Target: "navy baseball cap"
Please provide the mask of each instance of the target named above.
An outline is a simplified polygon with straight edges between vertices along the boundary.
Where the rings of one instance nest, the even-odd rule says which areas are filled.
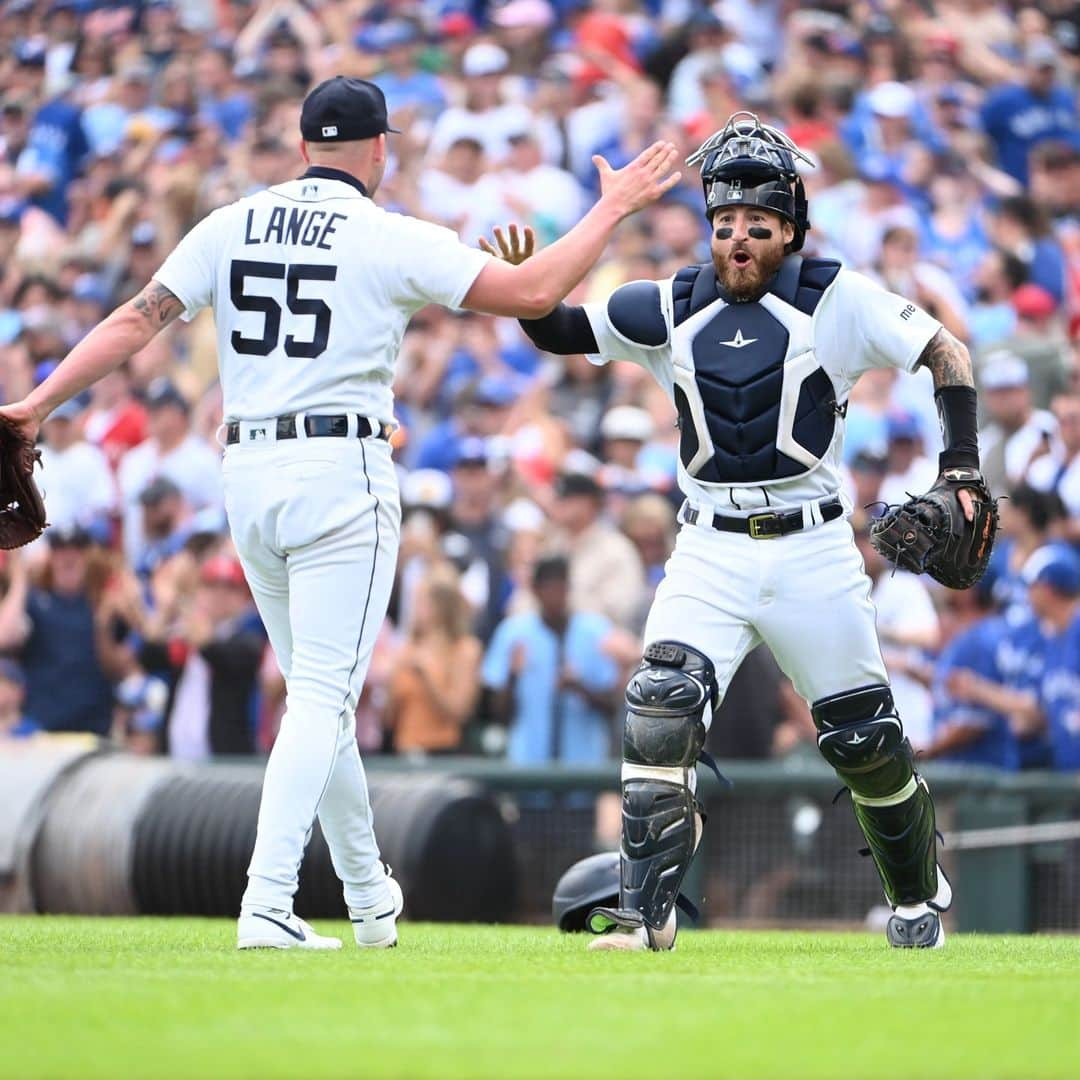
[[[337,142],[369,139],[388,132],[400,133],[389,125],[385,97],[379,86],[364,80],[342,76],[336,76],[321,83],[308,94],[303,103],[300,124],[303,139],[310,142]]]

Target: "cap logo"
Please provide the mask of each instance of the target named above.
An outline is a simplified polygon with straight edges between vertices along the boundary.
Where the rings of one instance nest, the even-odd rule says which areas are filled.
[[[741,180],[736,179],[731,181],[727,194],[727,199],[733,201],[743,200],[742,184]]]
[[[322,135],[327,138],[336,137],[338,134],[338,127],[334,125],[322,126]]]

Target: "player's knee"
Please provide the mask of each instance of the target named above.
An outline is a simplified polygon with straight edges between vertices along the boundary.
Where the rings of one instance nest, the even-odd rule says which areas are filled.
[[[696,649],[678,642],[666,640],[652,643],[645,649],[642,661],[627,685],[623,757],[629,765],[692,769],[697,761],[704,744],[718,696],[714,667],[709,658]]]
[[[818,746],[825,760],[833,767],[855,795],[870,799],[889,798],[912,784],[914,773],[912,748],[904,735],[889,686],[874,685],[820,699],[812,705],[812,715],[818,731]]]

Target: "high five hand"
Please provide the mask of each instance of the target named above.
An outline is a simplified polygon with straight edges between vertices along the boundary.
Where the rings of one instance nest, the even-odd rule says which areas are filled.
[[[600,175],[601,202],[608,202],[617,209],[621,217],[625,217],[657,201],[681,180],[681,172],[669,172],[678,157],[678,150],[671,142],[656,141],[622,169],[614,170],[602,155],[593,155],[592,160]]]
[[[532,256],[535,248],[535,235],[532,227],[524,226],[523,236],[519,235],[517,223],[511,223],[508,227],[509,239],[505,236],[501,227],[496,226],[493,231],[494,238],[498,246],[498,250],[484,237],[479,238],[479,245],[485,252],[496,256],[512,265],[519,265]]]

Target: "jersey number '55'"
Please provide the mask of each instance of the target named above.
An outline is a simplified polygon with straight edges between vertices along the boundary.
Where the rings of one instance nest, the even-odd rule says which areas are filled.
[[[230,298],[237,311],[262,313],[265,318],[261,337],[245,337],[237,330],[232,331],[231,344],[237,354],[267,356],[277,348],[281,329],[282,307],[274,297],[262,294],[250,294],[245,291],[248,279],[284,280],[286,284],[286,304],[290,314],[314,318],[313,332],[309,340],[302,340],[290,332],[284,337],[284,352],[290,357],[313,358],[322,354],[327,348],[332,311],[323,299],[299,296],[301,284],[305,282],[336,280],[337,267],[323,264],[286,264],[234,259],[230,269]]]

